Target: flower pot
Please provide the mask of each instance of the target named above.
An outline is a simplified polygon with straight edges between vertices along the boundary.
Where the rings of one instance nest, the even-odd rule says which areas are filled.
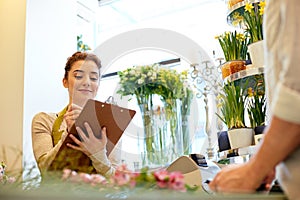
[[[265,125],[261,126],[258,126],[254,128],[254,145],[260,144],[259,143],[263,137],[264,136],[263,132],[266,127]]]
[[[229,64],[230,74],[233,74],[242,70],[245,70],[246,68],[245,61],[243,60],[236,60],[232,61],[229,61]]]
[[[229,140],[227,131],[221,131],[217,133],[218,137],[218,143],[220,153],[222,151],[229,150],[231,149]]]
[[[262,134],[264,130],[266,127],[265,125],[261,125],[263,126],[258,126],[254,128],[254,132],[256,136],[257,135]]]
[[[254,133],[253,129],[249,128],[238,128],[234,129],[231,129],[226,132],[228,132],[228,136],[231,148],[232,149],[233,149],[250,146],[254,143],[253,142]]]
[[[253,66],[256,67],[263,67],[264,65],[264,55],[263,40],[252,43],[253,44],[248,45],[248,53],[249,51],[251,61]]]
[[[222,74],[222,78],[224,79],[230,75],[230,67],[228,63],[227,62],[223,64],[222,63],[221,70]]]
[[[222,73],[222,77],[223,79],[230,75],[240,71],[246,69],[246,65],[244,60],[235,60],[231,61],[228,61],[223,64],[221,68]]]

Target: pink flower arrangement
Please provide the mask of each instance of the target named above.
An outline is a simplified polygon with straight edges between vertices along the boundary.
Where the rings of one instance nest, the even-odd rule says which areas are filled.
[[[10,177],[5,174],[5,172],[6,166],[4,162],[2,161],[0,164],[0,183],[4,184],[8,183],[11,184],[16,182],[16,178],[14,177]]]
[[[166,188],[183,192],[187,191],[186,190],[186,189],[184,181],[184,177],[182,173],[178,172],[169,172],[165,170],[162,170],[154,172],[154,176],[157,182],[156,183],[159,189],[160,188]]]
[[[79,173],[66,169],[63,171],[62,180],[71,182],[76,183],[86,183],[95,186],[99,185],[114,188],[120,188],[125,187],[134,188],[140,186],[146,188],[152,188],[156,187],[159,189],[168,189],[182,192],[186,192],[188,190],[195,190],[195,188],[189,186],[184,183],[184,177],[182,173],[178,172],[169,172],[164,169],[152,172],[149,172],[148,168],[144,168],[139,172],[133,172],[127,169],[127,167],[125,164],[121,164],[116,170],[115,174],[109,178],[105,178],[105,177],[98,174],[93,174]]]
[[[62,180],[67,181],[69,181],[73,183],[84,183],[92,185],[90,186],[95,186],[100,184],[105,185],[107,182],[106,178],[103,176],[99,174],[92,174],[82,173],[78,173],[69,169],[64,169],[66,170],[63,170]]]
[[[117,168],[115,173],[110,179],[111,183],[117,186],[128,186],[132,188],[136,186],[137,182],[136,179],[139,175],[139,173],[136,173],[131,171],[127,169],[126,165],[122,164]]]

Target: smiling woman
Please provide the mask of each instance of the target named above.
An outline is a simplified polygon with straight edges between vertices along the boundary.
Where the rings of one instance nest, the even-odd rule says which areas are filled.
[[[99,59],[96,55],[89,53],[77,52],[68,58],[65,68],[65,74],[63,80],[64,87],[68,89],[69,97],[69,104],[59,113],[49,113],[41,112],[35,115],[32,122],[32,141],[34,154],[42,175],[45,174],[60,148],[67,136],[69,131],[75,122],[81,112],[83,107],[89,99],[94,99],[98,90],[101,64]],[[108,158],[106,154],[106,147],[107,141],[105,128],[102,129],[102,138],[91,137],[94,135],[88,123],[85,128],[88,130],[89,137],[83,137],[84,133],[80,128],[77,130],[79,134],[85,140],[80,140],[76,138],[71,134],[69,135],[76,145],[68,144],[68,147],[82,152],[89,157],[96,172],[97,172],[104,176],[110,176],[115,173],[115,168],[119,163],[120,159],[118,151],[118,148],[115,148]],[[65,158],[66,160],[77,158]]]

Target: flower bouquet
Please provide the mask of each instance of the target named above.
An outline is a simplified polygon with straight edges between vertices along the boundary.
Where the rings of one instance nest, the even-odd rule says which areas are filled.
[[[184,175],[180,172],[169,172],[164,169],[153,171],[149,171],[149,168],[147,167],[142,168],[139,172],[134,172],[128,169],[126,165],[123,164],[117,167],[115,174],[110,177],[105,177],[98,174],[94,174],[78,173],[74,171],[67,169],[64,170],[61,180],[67,183],[80,184],[84,184],[89,185],[95,188],[100,188],[104,191],[109,192],[112,196],[114,192],[121,191],[130,191],[131,193],[138,188],[140,189],[149,191],[149,189],[163,189],[176,191],[180,192],[195,191],[200,187],[186,184],[184,180]]]
[[[157,64],[151,65],[135,66],[119,72],[120,82],[120,89],[116,92],[123,96],[135,96],[136,99],[141,111],[144,126],[145,140],[144,165],[147,161],[149,165],[163,165],[169,163],[175,158],[183,154],[182,151],[182,134],[180,126],[181,122],[180,106],[181,100],[185,98],[185,94],[182,74],[174,70],[161,67]],[[153,100],[155,96],[159,96],[164,107],[155,109]]]
[[[16,178],[11,176],[8,176],[5,172],[6,168],[6,164],[2,161],[0,164],[0,188],[2,183],[2,185],[9,184],[16,182]]]

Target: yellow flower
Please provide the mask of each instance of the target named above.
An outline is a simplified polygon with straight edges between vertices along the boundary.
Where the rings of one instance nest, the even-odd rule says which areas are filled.
[[[245,11],[249,12],[250,14],[252,12],[253,8],[254,8],[252,4],[246,3],[245,7]]]
[[[260,7],[263,8],[264,8],[266,4],[265,1],[260,1],[259,4]]]
[[[238,40],[243,41],[245,38],[244,34],[240,33],[238,33],[236,37],[237,37]]]
[[[253,95],[253,90],[250,86],[247,91],[249,97],[252,97]]]
[[[261,7],[259,10],[259,15],[261,15],[261,17],[264,13],[264,7]]]
[[[234,12],[233,14],[233,18],[236,19],[240,17],[241,16],[239,12]]]
[[[240,24],[243,20],[243,16],[239,14],[241,13],[238,12],[234,12],[232,17],[233,21],[232,23],[234,27],[235,26],[236,26]]]

